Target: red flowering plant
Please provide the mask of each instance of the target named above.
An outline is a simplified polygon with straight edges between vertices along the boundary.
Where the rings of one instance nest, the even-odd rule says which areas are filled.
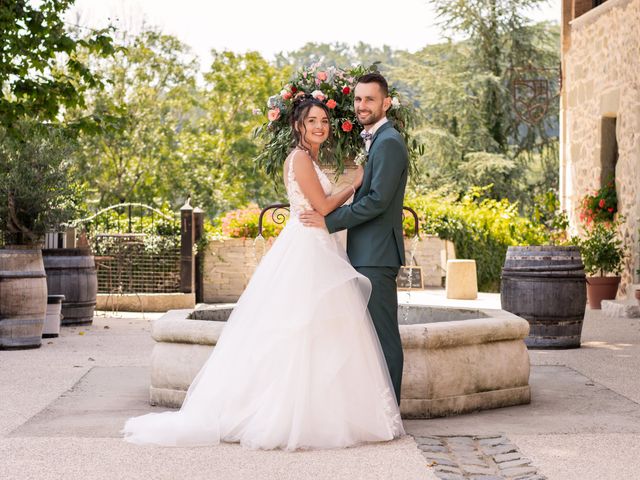
[[[612,178],[603,186],[592,194],[585,195],[582,199],[580,205],[580,221],[588,227],[594,223],[605,222],[609,222],[613,221],[617,210],[617,196],[614,182]]]
[[[332,67],[324,68],[317,63],[298,71],[279,93],[271,96],[267,102],[266,109],[254,109],[254,113],[266,115],[267,121],[255,131],[256,136],[262,137],[267,142],[256,160],[271,176],[279,175],[283,163],[293,145],[293,139],[289,121],[295,98],[304,94],[309,95],[325,103],[330,110],[331,138],[323,147],[320,153],[320,162],[333,165],[341,173],[348,158],[360,163],[366,162],[366,154],[360,134],[362,127],[358,124],[354,110],[354,88],[358,78],[366,73],[377,71],[377,64],[368,67],[358,66],[348,69]],[[423,153],[423,147],[408,134],[408,129],[415,124],[416,115],[413,108],[408,104],[401,102],[397,90],[390,86],[389,94],[392,99],[392,105],[386,116],[392,120],[396,129],[404,136],[412,160]]]

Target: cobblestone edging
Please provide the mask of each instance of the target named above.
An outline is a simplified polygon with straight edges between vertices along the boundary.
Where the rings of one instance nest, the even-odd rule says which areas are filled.
[[[500,434],[494,435],[462,436],[415,436],[418,447],[434,469],[440,480],[546,480],[546,477],[538,473],[537,467],[533,466],[530,459],[524,457],[515,444],[511,443],[508,438]]]

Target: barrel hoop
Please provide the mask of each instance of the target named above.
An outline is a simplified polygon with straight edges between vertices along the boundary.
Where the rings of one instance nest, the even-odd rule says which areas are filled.
[[[510,259],[519,260],[547,260],[560,259],[567,260],[565,259],[572,260],[577,260],[582,261],[581,255],[574,256],[572,255],[556,255],[558,256],[550,255],[536,255],[526,256],[520,255],[511,255],[507,254],[506,258]]]
[[[508,279],[512,278],[525,279],[529,278],[534,279],[543,280],[546,278],[561,279],[559,278],[568,279],[580,279],[585,281],[585,276],[584,272],[580,273],[547,272],[505,272],[501,276],[502,279]]]
[[[44,316],[41,318],[26,318],[4,317],[0,317],[0,324],[2,327],[13,326],[37,325],[42,324],[44,320]]]
[[[567,271],[584,270],[584,266],[581,262],[580,264],[557,264],[538,266],[533,265],[531,266],[520,266],[522,267],[507,266],[503,267],[503,271],[521,271],[525,270],[538,271],[560,270]]]
[[[89,307],[97,305],[95,299],[94,301],[74,302],[63,302],[62,304],[64,309],[68,308],[85,307]]]
[[[47,274],[43,271],[0,271],[0,279],[5,278],[45,278]]]

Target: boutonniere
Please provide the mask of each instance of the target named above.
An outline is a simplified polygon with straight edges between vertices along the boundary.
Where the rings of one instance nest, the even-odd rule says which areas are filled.
[[[364,149],[354,158],[354,163],[359,166],[362,166],[367,162],[368,158],[368,152]]]

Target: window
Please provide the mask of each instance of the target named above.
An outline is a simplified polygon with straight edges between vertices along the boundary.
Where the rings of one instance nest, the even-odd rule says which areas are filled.
[[[616,117],[603,117],[601,127],[601,146],[600,150],[601,170],[600,180],[602,185],[603,185],[610,180],[615,178],[616,167],[618,159],[618,145],[616,135]]]

